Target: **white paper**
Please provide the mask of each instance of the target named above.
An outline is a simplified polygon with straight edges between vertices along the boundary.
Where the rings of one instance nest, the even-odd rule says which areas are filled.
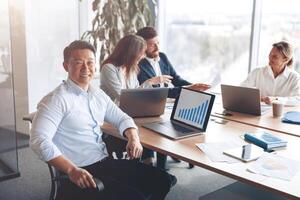
[[[209,158],[211,161],[216,162],[235,163],[240,162],[240,161],[224,154],[223,153],[225,150],[230,149],[241,146],[241,144],[238,144],[234,142],[222,142],[218,143],[200,143],[195,145],[202,150]]]
[[[259,159],[249,165],[248,169],[249,171],[254,173],[259,174],[270,177],[277,178],[284,180],[290,181],[298,172],[300,168],[300,163],[297,161],[292,160],[288,158],[270,153],[264,153]]]

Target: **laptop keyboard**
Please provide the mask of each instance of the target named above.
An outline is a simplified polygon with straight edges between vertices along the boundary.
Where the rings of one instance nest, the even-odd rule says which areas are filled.
[[[184,133],[188,133],[193,132],[193,130],[186,128],[176,124],[169,121],[165,121],[165,122],[158,123],[161,125],[165,127],[167,127],[171,129],[175,129],[176,131]]]

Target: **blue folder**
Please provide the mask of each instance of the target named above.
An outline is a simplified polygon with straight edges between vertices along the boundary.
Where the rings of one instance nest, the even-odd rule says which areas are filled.
[[[296,111],[289,111],[291,112],[286,112],[283,117],[281,121],[287,123],[295,124],[299,124],[300,126],[300,112]]]
[[[275,148],[284,147],[287,145],[287,141],[280,138],[270,133],[266,132],[259,132],[255,133],[245,133],[244,136],[245,140],[251,142],[256,145],[261,147],[266,150],[271,150]]]

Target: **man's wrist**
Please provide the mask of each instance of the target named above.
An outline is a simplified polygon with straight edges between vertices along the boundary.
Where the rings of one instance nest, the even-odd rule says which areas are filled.
[[[124,136],[129,140],[138,140],[139,142],[138,130],[136,128],[130,127],[131,128],[127,128],[124,132]]]
[[[66,173],[69,175],[71,173],[75,170],[76,170],[77,167],[75,166],[71,166],[68,168],[67,169]]]

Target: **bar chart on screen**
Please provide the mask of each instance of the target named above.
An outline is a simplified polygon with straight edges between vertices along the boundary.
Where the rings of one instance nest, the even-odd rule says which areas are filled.
[[[196,91],[183,90],[178,101],[174,115],[174,119],[188,124],[194,126],[198,128],[203,128],[204,125],[209,111],[211,100],[211,95],[209,95],[204,93],[194,92]]]
[[[189,121],[194,123],[199,124],[202,126],[204,122],[205,117],[207,112],[209,101],[207,100],[203,102],[199,105],[199,106],[191,108],[180,108],[177,117],[180,119]]]

